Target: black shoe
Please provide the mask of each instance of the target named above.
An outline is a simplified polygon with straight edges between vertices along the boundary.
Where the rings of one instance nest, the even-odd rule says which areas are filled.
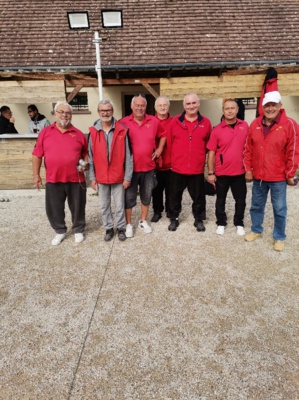
[[[151,222],[155,222],[154,223],[158,222],[161,218],[162,217],[161,213],[154,213],[153,218],[152,216]]]
[[[104,240],[107,242],[111,240],[112,240],[113,236],[114,236],[114,232],[113,228],[106,230],[106,234],[105,235]]]
[[[195,220],[194,225],[196,228],[198,232],[204,232],[206,229],[203,223],[203,221],[199,220],[200,221],[196,221]]]
[[[118,239],[121,241],[125,241],[126,239],[125,229],[119,229],[117,230],[118,234]]]
[[[176,230],[179,225],[179,223],[178,219],[173,219],[168,227],[168,230],[171,231],[176,231]]]

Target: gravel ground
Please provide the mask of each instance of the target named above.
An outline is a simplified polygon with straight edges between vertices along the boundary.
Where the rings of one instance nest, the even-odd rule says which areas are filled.
[[[215,235],[214,197],[208,197],[206,233],[197,233],[193,225],[189,195],[185,194],[178,232],[167,232],[168,220],[165,216],[154,226],[154,232],[148,236],[136,230],[134,237],[122,243],[116,238],[108,243],[103,242],[104,231],[98,208],[99,199],[88,191],[86,240],[76,245],[70,232],[60,246],[54,247],[50,244],[54,234],[48,223],[44,209],[44,191],[1,191],[0,204],[1,228],[1,281],[0,286],[1,314],[0,399],[7,399],[209,399],[222,399],[299,400],[299,253],[298,210],[299,188],[288,188],[288,216],[286,250],[281,253],[274,252],[271,234],[273,222],[271,203],[267,204],[264,237],[252,243],[245,243],[243,238],[237,236],[232,225],[233,203],[229,194],[227,205],[229,225],[224,236]],[[246,231],[250,231],[249,208],[252,188],[249,184],[245,225]],[[134,224],[137,225],[139,209],[134,211]],[[67,209],[66,218],[70,227],[70,216]]]

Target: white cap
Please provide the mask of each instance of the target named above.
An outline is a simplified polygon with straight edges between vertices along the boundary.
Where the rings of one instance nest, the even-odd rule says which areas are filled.
[[[262,102],[262,106],[263,106],[270,102],[277,103],[281,103],[281,96],[279,92],[277,91],[271,91],[273,92],[269,92],[265,93],[265,95]]]

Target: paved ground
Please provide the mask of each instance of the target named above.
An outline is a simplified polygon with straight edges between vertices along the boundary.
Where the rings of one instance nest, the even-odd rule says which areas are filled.
[[[17,399],[164,399],[226,399],[299,400],[299,252],[298,211],[299,189],[288,188],[289,211],[286,250],[282,253],[274,252],[271,235],[272,213],[268,203],[264,237],[253,243],[245,243],[230,223],[223,238],[215,235],[214,198],[208,197],[208,218],[205,233],[196,233],[190,211],[190,198],[185,195],[180,227],[175,233],[167,231],[168,221],[165,217],[154,226],[154,232],[147,236],[137,230],[135,237],[123,243],[116,239],[109,243],[103,243],[104,230],[98,212],[98,198],[88,194],[86,240],[77,246],[71,233],[58,248],[50,245],[53,234],[44,213],[44,192],[0,192],[0,199],[9,201],[0,203],[1,231],[1,281],[0,285],[1,315],[1,375],[0,399]],[[233,205],[230,197],[228,203],[228,217],[232,221]],[[246,230],[251,229],[247,209],[246,216]],[[139,210],[134,211],[136,225]],[[248,204],[251,195],[249,185]]]

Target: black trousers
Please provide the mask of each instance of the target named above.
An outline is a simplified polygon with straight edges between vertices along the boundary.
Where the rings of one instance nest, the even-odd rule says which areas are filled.
[[[72,229],[74,233],[83,233],[85,226],[85,217],[86,195],[86,183],[71,183],[73,182],[64,183],[58,182],[60,183],[46,183],[46,210],[47,216],[52,228],[59,234],[65,233],[67,229],[65,222],[65,202],[67,198],[69,208],[71,212],[72,224]]]
[[[164,190],[165,192],[165,211],[168,212],[169,210],[169,188],[170,182],[171,170],[166,170],[164,171],[156,171],[156,175],[158,183],[156,187],[153,191],[152,193],[153,207],[154,213],[162,213],[164,209]]]
[[[192,212],[195,219],[197,221],[206,219],[206,203],[204,183],[204,174],[186,175],[177,173],[172,171],[170,180],[169,195],[170,203],[169,201],[170,209],[169,213],[170,215],[170,219],[177,219],[181,211],[181,207],[183,192],[187,188],[193,202],[192,205]]]
[[[234,176],[217,176],[216,185],[217,194],[216,195],[216,208],[215,212],[217,220],[217,225],[227,226],[227,216],[225,210],[226,199],[229,188],[231,188],[232,194],[235,201],[234,226],[244,226],[243,222],[245,209],[246,205],[246,200],[247,188],[245,178],[245,174]]]

